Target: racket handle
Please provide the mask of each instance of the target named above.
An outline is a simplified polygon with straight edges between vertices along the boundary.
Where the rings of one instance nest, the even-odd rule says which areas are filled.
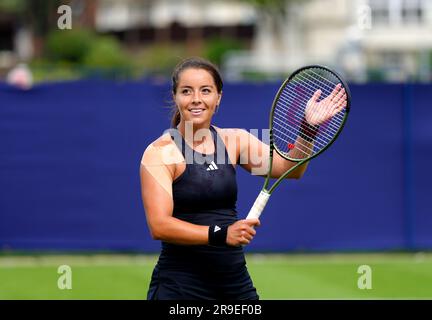
[[[246,219],[250,219],[259,218],[264,208],[265,207],[270,196],[270,193],[266,192],[267,191],[262,190],[256,199],[254,204],[250,210],[246,218]]]

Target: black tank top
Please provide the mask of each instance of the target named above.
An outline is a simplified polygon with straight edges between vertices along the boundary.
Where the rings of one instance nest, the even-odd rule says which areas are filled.
[[[172,186],[174,204],[173,217],[198,225],[230,225],[238,220],[236,208],[237,192],[236,172],[234,167],[231,163],[224,143],[214,128],[210,127],[215,147],[213,154],[206,155],[195,151],[187,144],[177,129],[170,129],[169,133],[186,160],[186,167],[184,172],[174,180]],[[181,245],[162,242],[162,249],[158,264],[162,268],[176,269],[185,267],[189,269],[195,267],[199,268],[224,269],[236,268],[245,263],[242,247],[235,247],[229,246],[217,247],[206,245]]]

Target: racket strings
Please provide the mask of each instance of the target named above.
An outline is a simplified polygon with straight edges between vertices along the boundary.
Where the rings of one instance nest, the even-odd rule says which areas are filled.
[[[291,85],[296,85],[297,87],[302,84],[302,90],[304,89],[311,97],[313,96],[316,90],[317,89],[308,84],[309,79],[301,77],[303,76],[299,74],[300,79],[295,79]],[[322,92],[321,96],[319,100],[320,101],[324,99],[326,97],[331,94],[331,91],[325,90],[327,89],[323,87],[319,88]],[[284,94],[288,97],[293,97],[293,94],[290,94],[290,92],[286,90],[285,90],[281,93]],[[343,99],[341,95],[339,100]],[[306,90],[309,89],[311,90]],[[304,99],[307,100],[309,99]]]
[[[297,133],[295,133],[291,131],[288,133],[289,132],[285,132],[280,129],[278,129],[284,125],[279,124],[279,128],[275,127],[273,127],[273,131],[274,130],[287,139],[284,140],[288,141],[293,139],[293,137],[297,137]],[[296,144],[300,145],[306,149],[308,151],[314,152],[314,149],[312,149],[308,146],[298,141],[297,140]],[[303,150],[299,150],[308,155],[310,155],[309,154],[303,151]]]
[[[292,127],[286,127],[286,132],[282,131],[278,131],[282,134],[287,138],[289,139],[293,137],[297,137],[298,135],[298,130],[293,130]],[[319,137],[315,137],[317,138],[315,142],[320,146],[317,147],[323,147],[326,145],[322,144],[326,141],[324,141]],[[279,127],[285,127],[285,123],[284,123],[280,120],[277,117],[273,120],[278,123]],[[300,127],[301,124],[288,120],[289,121],[291,125]],[[307,148],[308,150],[313,151],[313,149],[312,149],[298,141],[296,143],[301,145]],[[293,135],[289,136],[286,134],[289,133]],[[279,115],[282,117],[285,115]]]
[[[321,94],[318,100],[317,101],[319,102],[323,100],[328,97],[328,96],[332,94],[331,92],[328,92],[322,89],[319,90],[321,90]],[[342,97],[344,96],[340,96],[337,100],[336,102],[339,102],[341,100],[346,99]],[[311,97],[313,96],[315,92],[311,91],[307,92],[309,93]],[[337,115],[335,115],[337,119],[339,117],[340,119],[344,118]],[[301,84],[304,84],[307,88],[307,85],[303,83]],[[287,94],[289,94],[288,92]]]
[[[281,109],[275,110],[276,114],[281,117],[284,118],[294,126],[296,127],[300,127],[303,120],[303,116],[301,115],[293,114],[289,109],[285,109],[281,107],[279,108]],[[328,131],[321,131],[322,137],[318,135],[316,138],[319,141],[324,142],[326,141],[322,138],[324,137],[328,138],[332,138],[332,134],[334,135],[337,131],[338,129],[334,123],[330,122],[329,121],[328,127]],[[282,110],[284,111],[286,112],[282,112]],[[324,123],[322,126],[325,125]],[[294,131],[297,132],[297,130]]]
[[[281,127],[281,132],[286,134],[282,135],[289,139],[296,140],[301,126],[301,120],[290,117],[289,112],[286,116],[279,112],[281,111],[276,111],[276,118],[275,116],[276,121]],[[309,138],[310,141],[315,140],[315,149],[319,150],[325,147],[337,132],[332,129],[332,123],[331,121],[329,127],[328,125],[328,130],[322,130],[318,131],[318,134],[315,134]],[[282,118],[288,119],[289,125],[288,127],[281,119],[276,119],[278,116]],[[296,143],[301,145],[306,149],[311,149],[304,145],[299,141]],[[308,134],[308,132],[305,133],[303,129],[302,135],[304,136]],[[289,141],[284,141],[283,140],[284,144]],[[322,125],[326,126],[326,122]]]
[[[290,80],[280,92],[277,98],[273,113],[273,135],[274,143],[278,150],[288,155],[293,149],[300,151],[299,159],[310,157],[324,149],[335,137],[339,131],[344,121],[346,109],[344,107],[332,116],[329,115],[337,110],[334,109],[347,101],[347,93],[339,94],[344,87],[342,86],[339,90],[335,90],[336,86],[342,82],[330,72],[319,68],[309,68],[298,73]],[[321,95],[316,101],[318,104],[325,99],[330,98],[331,107],[320,108],[314,115],[327,120],[320,124],[315,136],[307,137],[307,132],[302,132],[303,136],[310,138],[313,144],[303,143],[298,139],[302,123],[305,118],[305,112],[308,105],[317,90],[321,90]]]
[[[298,136],[302,120],[298,117],[294,118],[289,116],[289,113],[285,114],[281,113],[279,110],[275,110],[276,117],[275,118],[276,123],[279,124],[280,128],[279,132],[281,132],[286,139],[282,140],[284,145],[290,140],[295,140]],[[315,137],[310,137],[310,139],[315,141],[314,149],[318,149],[314,151],[318,151],[325,147],[333,138],[337,132],[337,131],[331,128],[335,127],[331,124],[329,127],[329,130],[323,130],[321,129]],[[309,147],[303,144],[299,140],[295,143],[301,145],[307,150],[311,150]],[[288,122],[289,125],[287,126],[283,119]],[[326,124],[321,125],[325,126]]]
[[[310,89],[311,90],[306,90],[311,96],[312,97],[317,89],[310,85],[308,82],[315,81],[315,79],[314,78],[310,79],[307,78],[302,74],[295,76],[301,79],[299,80],[296,79],[292,82],[295,83],[297,82],[303,84],[306,89]],[[334,83],[328,80],[330,82],[335,85],[334,86],[333,88],[329,88],[329,87],[324,85],[322,82],[318,81],[323,86],[319,88],[322,92],[321,96],[319,100],[320,101],[331,94],[334,88],[338,83]],[[341,96],[339,100],[341,100],[343,96]],[[314,74],[316,74],[315,71]]]
[[[312,96],[318,89],[322,91],[321,97],[318,100],[320,101],[324,99],[328,96],[331,95],[336,86],[340,81],[331,74],[332,73],[327,72],[327,77],[333,78],[333,81],[325,78],[321,75],[314,71],[310,69],[300,73],[295,76],[292,82],[297,84],[298,83],[303,84],[302,88]],[[345,99],[341,95],[338,100]],[[322,79],[328,83],[324,83],[323,81],[319,80]]]
[[[281,103],[278,109],[275,109],[275,112],[281,116],[286,118],[286,115],[294,117],[292,118],[288,117],[287,119],[291,122],[296,121],[296,123],[291,123],[294,124],[300,125],[300,124],[304,117],[304,109],[300,112],[295,112],[291,109],[283,106],[288,105],[292,102],[290,98],[295,98],[295,96],[290,95],[286,96],[285,93],[287,92],[282,92],[279,98],[285,103]],[[329,132],[334,135],[339,129],[339,126],[330,121],[328,122]],[[328,133],[322,130],[322,134],[327,136],[328,138],[332,138],[332,136],[327,134]],[[302,102],[306,106],[308,99],[303,99]],[[336,120],[343,120],[343,118],[338,117],[334,116],[332,120],[336,117]],[[279,109],[284,110],[286,114],[281,113]]]
[[[301,112],[293,112],[293,110],[286,108],[284,108],[284,105],[285,104],[287,104],[291,103],[291,102],[290,97],[285,96],[283,92],[280,97],[279,96],[280,100],[284,100],[282,101],[285,103],[281,104],[280,109],[283,109],[289,115],[293,116],[296,119],[294,120],[302,121],[304,116],[304,110]],[[334,124],[330,125],[330,127],[335,130],[333,131],[336,132],[339,128]],[[307,100],[303,102],[306,104],[307,104]],[[291,97],[291,98],[295,98],[296,97]],[[339,119],[337,120],[341,120],[343,119]],[[339,117],[334,116],[337,118]]]
[[[336,86],[338,83],[336,78],[336,83],[331,81],[330,80],[325,78],[312,70],[309,71],[319,78],[321,78],[323,81],[322,81],[318,79],[318,80],[315,78],[310,79],[310,80],[315,81],[317,81],[321,83],[323,88],[325,88],[329,90],[329,94],[333,89],[335,85]],[[297,76],[302,77],[311,76],[307,73],[303,73],[305,74],[300,74]],[[325,80],[328,84],[324,83]]]
[[[281,143],[281,144],[276,141],[275,142],[276,145],[282,145],[283,148],[279,148],[279,150],[283,149],[284,147],[284,152],[287,153],[292,150],[288,147],[289,141],[293,141],[292,143],[294,146],[294,140],[295,142],[295,146],[296,150],[298,150],[303,153],[305,157],[308,157],[316,151],[314,145],[312,148],[300,142],[300,141],[295,141],[297,137],[299,137],[298,136],[297,132],[292,132],[294,131],[287,132],[283,130],[281,125],[278,127],[274,127],[273,130],[277,132],[276,136],[277,136]],[[318,148],[321,149],[326,146],[323,145],[319,145]],[[300,145],[303,148],[299,148]]]
[[[320,98],[316,101],[320,102],[328,96],[332,94],[330,93],[328,93],[322,90],[322,92]],[[286,92],[281,93],[287,96],[291,96],[291,97],[293,96]],[[338,102],[343,99],[342,95],[336,102]],[[337,118],[343,119],[341,118],[344,118],[337,115],[334,116]],[[309,93],[311,98],[314,94],[314,92],[312,93],[313,92]],[[309,99],[304,99],[306,100],[306,104],[309,100]]]

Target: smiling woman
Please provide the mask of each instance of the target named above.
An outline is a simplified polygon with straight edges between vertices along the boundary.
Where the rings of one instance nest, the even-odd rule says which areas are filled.
[[[251,242],[256,233],[255,229],[260,223],[258,219],[239,220],[236,209],[237,194],[236,171],[237,164],[250,172],[260,169],[264,173],[268,167],[268,158],[257,162],[251,160],[251,154],[268,154],[269,146],[244,130],[218,128],[212,125],[212,118],[221,103],[223,82],[217,68],[208,61],[198,58],[192,58],[182,61],[174,70],[172,80],[172,93],[175,104],[175,112],[172,122],[172,129],[153,142],[144,152],[140,170],[143,202],[151,235],[156,240],[162,240],[162,251],[154,269],[147,299],[258,299],[258,295],[247,270],[243,247]],[[273,159],[272,176],[279,176],[295,164],[276,155]],[[305,170],[306,164],[293,171],[288,178],[299,178]]]
[[[223,83],[220,74],[214,66],[207,62],[200,59],[189,59],[178,65],[173,74],[172,81],[172,87],[175,104],[175,112],[172,121],[172,126],[174,127],[187,121],[192,121],[195,128],[205,127],[209,128],[212,116],[216,112],[221,100]]]

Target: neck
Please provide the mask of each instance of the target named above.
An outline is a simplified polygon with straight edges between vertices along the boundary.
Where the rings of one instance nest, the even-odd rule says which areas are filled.
[[[180,132],[186,141],[190,142],[194,144],[199,144],[203,142],[208,138],[212,139],[210,129],[210,123],[205,123],[201,125],[194,125],[191,121],[185,122],[186,121],[181,121],[177,127],[177,128]]]

